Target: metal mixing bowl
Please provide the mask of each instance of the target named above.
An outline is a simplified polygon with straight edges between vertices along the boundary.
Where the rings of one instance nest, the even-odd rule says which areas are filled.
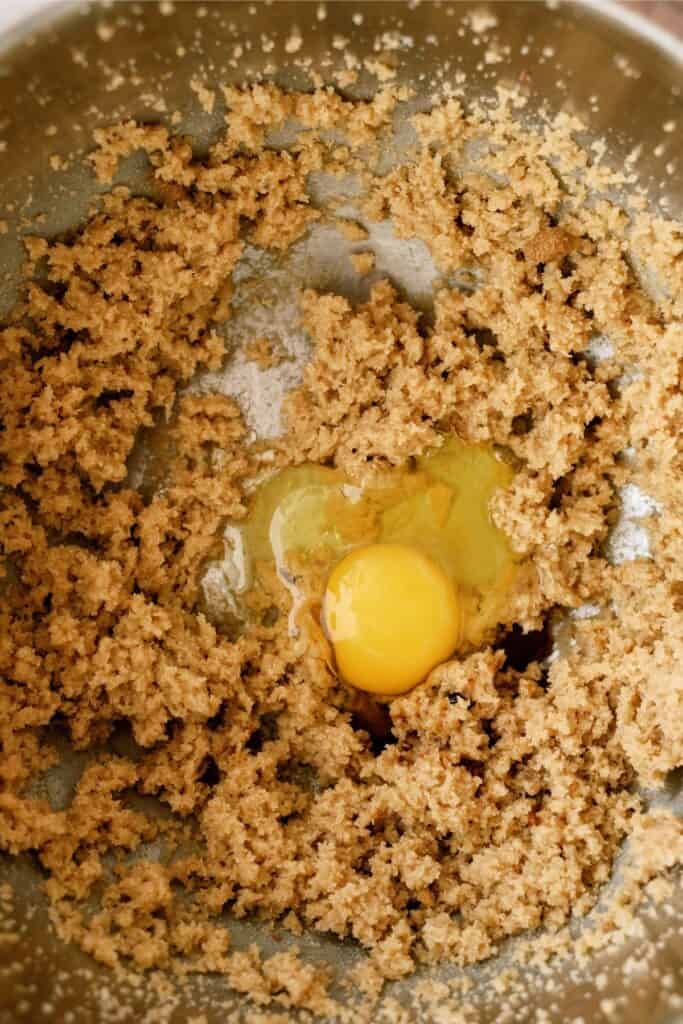
[[[458,71],[466,72],[466,97],[492,93],[497,78],[524,82],[530,93],[530,112],[543,104],[584,114],[593,133],[607,137],[612,161],[618,162],[640,145],[639,170],[653,201],[680,216],[683,204],[680,170],[683,157],[683,133],[662,128],[683,121],[683,49],[674,39],[614,5],[511,2],[472,5],[461,3],[329,2],[322,21],[316,3],[157,3],[58,4],[7,30],[15,4],[2,0],[0,52],[0,219],[7,219],[9,232],[0,237],[0,307],[6,311],[16,295],[22,232],[60,233],[82,222],[98,189],[77,157],[90,147],[93,127],[118,119],[167,120],[176,109],[182,114],[177,128],[205,145],[220,132],[224,110],[219,102],[212,116],[202,111],[188,85],[193,75],[225,83],[263,73],[286,85],[306,87],[306,75],[288,59],[282,44],[294,23],[301,29],[304,44],[296,57],[311,56],[317,66],[337,35],[344,35],[358,55],[373,55],[376,38],[393,29],[414,42],[392,51],[402,81],[412,84],[422,98],[431,92],[438,68],[452,81]],[[147,985],[135,990],[121,985],[77,950],[58,942],[49,924],[39,868],[29,859],[0,859],[0,880],[9,880],[17,894],[18,944],[0,943],[0,1022],[144,1020],[165,1001],[160,992]],[[656,1024],[681,1020],[670,993],[683,990],[681,940],[670,935],[652,959],[643,959],[637,938],[614,957],[599,957],[587,967],[560,965],[551,983],[529,971],[524,995],[501,996],[490,986],[491,965],[475,970],[472,999],[484,1021],[610,1021]],[[230,998],[220,978],[197,979],[168,1007],[172,1020],[186,1021],[190,1011],[205,1012],[210,1022],[224,1019]],[[300,278],[350,293],[358,286],[346,278],[319,234],[308,241],[296,268]],[[387,254],[383,267],[419,305],[429,304],[428,278],[419,252]],[[361,955],[352,945],[309,937],[299,943],[314,960],[332,962],[341,972]],[[486,34],[472,32],[464,19],[472,7],[494,13],[503,62],[489,65],[483,58]],[[283,940],[252,923],[229,924],[237,948],[255,940],[266,950],[282,948]],[[683,909],[680,891],[665,914],[643,916],[644,934],[656,940]],[[45,782],[47,794],[56,802],[69,799],[69,770]],[[134,157],[125,164],[122,180],[142,188],[144,162]],[[629,957],[648,966],[625,977],[621,969]],[[367,95],[373,81],[363,76],[351,95]],[[393,987],[401,1001],[410,1001],[411,982]],[[237,70],[229,62],[237,42],[245,48]],[[272,52],[264,52],[263,33],[277,42]],[[331,48],[336,66],[343,66],[343,51]]]

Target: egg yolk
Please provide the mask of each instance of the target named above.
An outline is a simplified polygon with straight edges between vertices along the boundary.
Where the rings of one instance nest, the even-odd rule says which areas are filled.
[[[462,609],[455,586],[436,562],[416,548],[401,543],[379,543],[357,548],[339,562],[330,575],[324,600],[324,619],[341,677],[356,688],[375,694],[394,695],[406,692],[422,681],[430,671],[454,652],[460,640],[462,628]]]

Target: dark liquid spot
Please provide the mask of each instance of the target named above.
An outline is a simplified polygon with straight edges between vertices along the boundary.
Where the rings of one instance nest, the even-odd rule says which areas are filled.
[[[357,692],[354,696],[352,705],[351,724],[354,729],[368,733],[370,737],[372,750],[375,755],[378,755],[388,746],[398,742],[392,731],[392,720],[388,706],[375,700],[367,694]]]
[[[273,713],[266,713],[261,717],[258,728],[255,730],[247,741],[245,745],[247,749],[254,753],[260,752],[266,742],[276,739],[278,735],[277,715]]]
[[[500,645],[506,655],[505,667],[521,671],[527,668],[531,663],[542,661],[550,655],[553,645],[552,631],[549,618],[541,629],[525,633],[519,626],[515,625],[507,634]]]
[[[105,389],[97,398],[95,404],[96,408],[108,408],[114,403],[118,401],[132,398],[135,392],[131,389],[118,389],[120,390]]]
[[[498,349],[498,338],[489,328],[483,327],[465,327],[465,333],[467,337],[473,338],[478,347],[482,351],[485,349]]]
[[[531,411],[518,415],[513,418],[511,424],[513,433],[516,435],[521,436],[528,434],[533,429],[534,421],[533,415]]]
[[[483,761],[467,758],[461,758],[459,763],[469,774],[483,779],[485,768]]]
[[[207,719],[206,724],[207,728],[213,731],[215,731],[225,724],[225,719],[226,705],[222,704],[218,710],[214,715]]]
[[[203,769],[199,777],[199,781],[202,782],[211,787],[217,785],[220,780],[220,772],[217,764],[212,756],[208,756],[204,764]]]

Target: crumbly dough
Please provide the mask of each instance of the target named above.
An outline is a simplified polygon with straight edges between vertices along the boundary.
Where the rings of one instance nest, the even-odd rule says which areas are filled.
[[[65,240],[31,239],[24,296],[0,337],[4,387],[0,396],[0,543],[6,560],[0,623],[0,846],[12,853],[34,850],[45,870],[56,928],[106,964],[218,971],[259,1004],[332,1013],[328,973],[288,952],[263,959],[256,950],[233,952],[217,914],[259,915],[299,934],[306,928],[354,939],[369,951],[355,982],[370,995],[424,963],[481,961],[506,937],[541,926],[554,930],[593,906],[625,838],[636,832],[654,871],[671,867],[683,852],[680,824],[661,810],[650,831],[635,784],[657,785],[683,758],[683,446],[681,228],[587,194],[607,184],[572,138],[573,124],[562,117],[535,134],[516,125],[504,96],[497,112],[465,114],[454,99],[414,120],[421,148],[382,179],[367,175],[363,218],[392,221],[397,236],[424,240],[446,280],[460,273],[460,285],[441,286],[430,325],[384,280],[355,308],[339,295],[305,292],[300,309],[315,348],[302,383],[285,401],[286,430],[275,446],[278,464],[333,463],[359,483],[438,444],[445,433],[502,446],[515,457],[516,477],[491,512],[525,560],[497,644],[436,668],[424,685],[389,704],[391,742],[376,744],[371,715],[333,675],[316,613],[322,581],[311,578],[296,637],[288,632],[289,593],[274,575],[245,632],[231,637],[203,615],[198,580],[224,520],[246,514],[245,484],[259,468],[259,447],[247,445],[239,408],[230,398],[176,392],[200,366],[219,367],[225,351],[214,325],[230,316],[231,276],[246,243],[284,251],[321,215],[307,197],[310,172],[342,166],[386,129],[400,94],[386,89],[370,103],[352,103],[325,89],[303,96],[260,84],[246,91],[225,89],[229,128],[204,161],[164,128],[129,123],[100,132],[91,164],[104,182],[137,147],[148,151],[158,195],[151,200],[114,187],[82,230]],[[621,485],[638,481],[662,506],[650,530],[653,557],[611,566],[604,552]],[[75,748],[96,751],[65,810],[55,810],[27,788],[57,757],[46,726],[58,721]],[[135,490],[126,481],[137,443],[162,420],[169,424],[153,488]],[[542,630],[551,613],[595,605],[561,627],[560,656],[543,663],[532,644],[524,657],[508,638]],[[268,130],[290,117],[305,128],[290,151],[263,147]],[[154,818],[129,803],[135,792],[156,795],[173,813]],[[176,855],[130,863],[129,854],[154,838]],[[132,731],[132,754],[114,754],[106,742],[123,722]],[[608,334],[615,354],[598,363],[589,355],[592,338]],[[467,142],[489,139],[476,167],[463,158]],[[661,285],[654,291],[637,272],[646,259]],[[347,148],[325,136],[332,129],[345,132]]]
[[[374,269],[375,263],[375,257],[373,252],[369,251],[361,251],[363,252],[351,253],[350,258],[353,266],[357,273],[361,275],[367,275]]]
[[[247,359],[255,363],[259,369],[264,370],[277,366],[286,358],[286,354],[279,348],[277,344],[267,337],[261,336],[250,340],[245,346],[244,349]]]

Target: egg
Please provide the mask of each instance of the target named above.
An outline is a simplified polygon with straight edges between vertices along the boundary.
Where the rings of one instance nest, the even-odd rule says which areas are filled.
[[[358,548],[343,558],[331,572],[324,599],[324,623],[335,654],[337,667],[342,678],[359,689],[375,694],[396,695],[411,689],[428,675],[432,669],[451,655],[458,645],[461,631],[462,609],[454,583],[435,561],[416,547],[398,543],[379,543]]]
[[[371,693],[392,695],[404,692],[421,682],[433,667],[458,652],[474,648],[491,639],[499,622],[504,621],[519,561],[506,535],[493,524],[488,505],[495,490],[508,486],[515,474],[510,462],[490,445],[468,445],[456,437],[449,437],[437,448],[412,461],[409,466],[385,471],[363,487],[355,486],[336,469],[317,465],[294,466],[276,473],[255,489],[245,521],[230,523],[225,530],[229,558],[221,563],[230,604],[239,618],[248,620],[253,599],[273,566],[292,594],[294,609],[303,590],[310,596],[312,580],[316,586],[321,620],[333,648],[338,673],[348,684]]]

